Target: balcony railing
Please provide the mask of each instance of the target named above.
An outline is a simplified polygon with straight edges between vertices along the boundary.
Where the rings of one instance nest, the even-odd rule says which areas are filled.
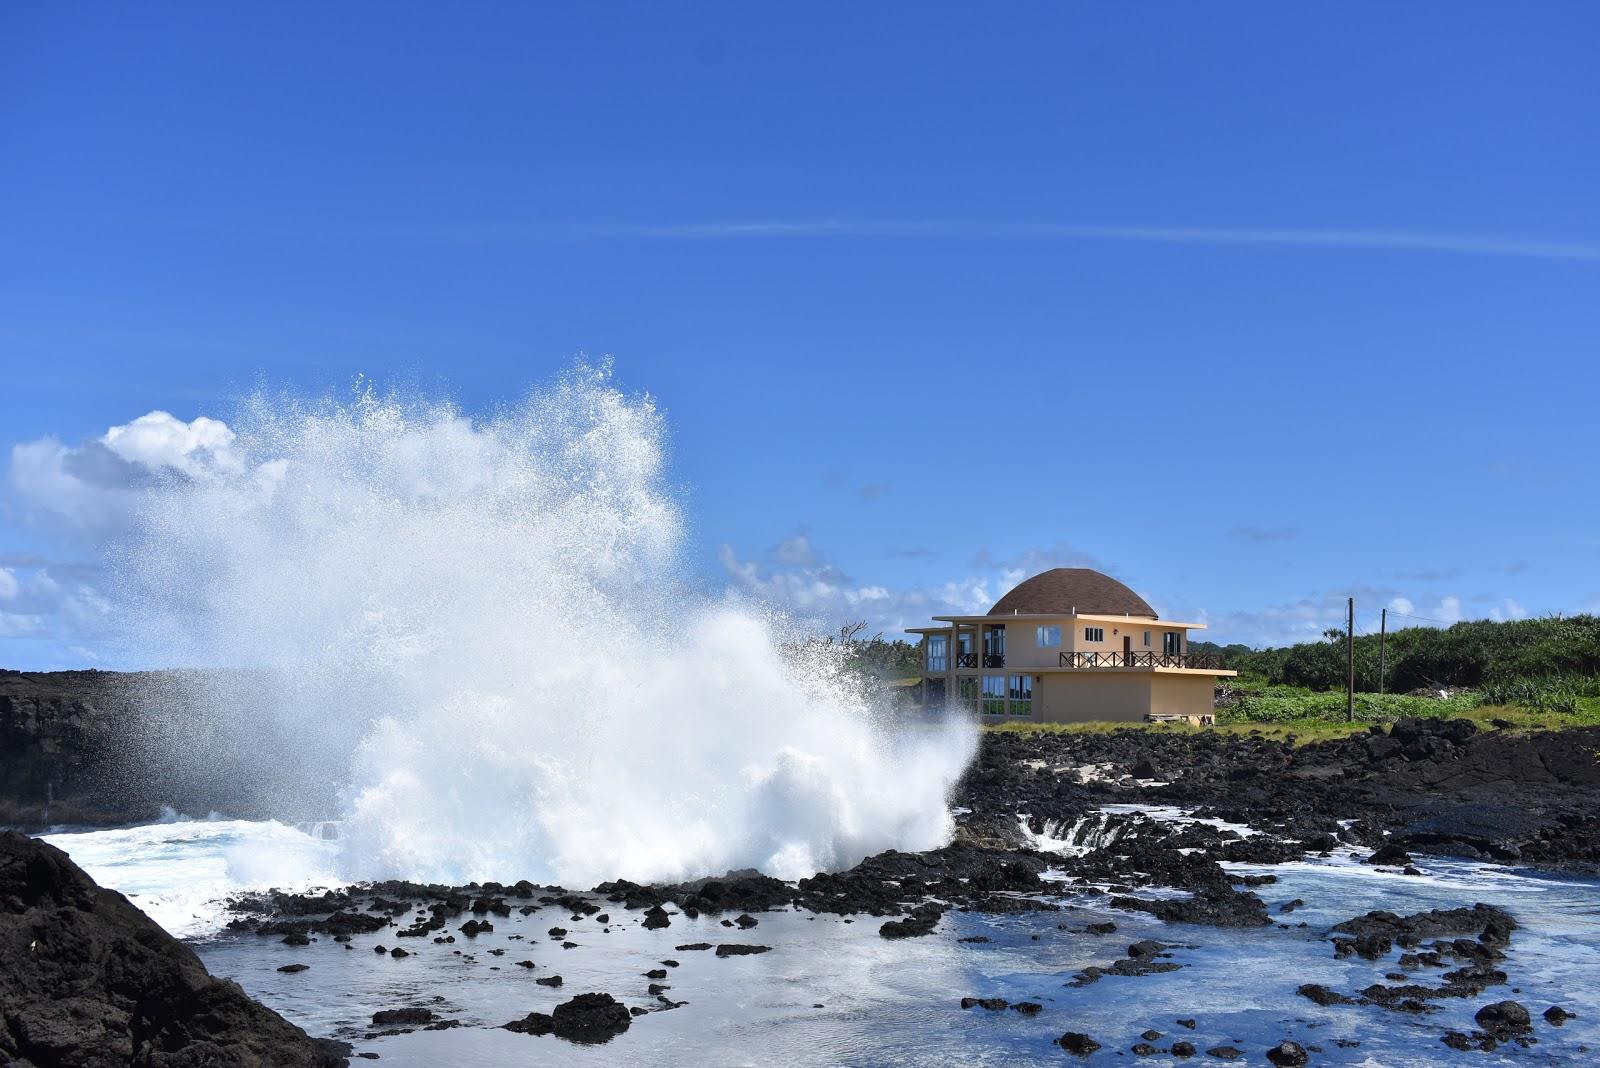
[[[983,661],[982,667],[986,668],[1003,668],[1005,665],[1005,655],[1001,653],[999,654],[984,654]]]
[[[1216,654],[1196,653],[1172,654],[1149,652],[1086,652],[1081,651],[1059,653],[1059,667],[1077,669],[1155,667],[1207,670],[1223,670],[1222,656]]]
[[[958,654],[957,661],[957,669],[976,669],[979,665],[979,659],[977,654],[971,653]]]

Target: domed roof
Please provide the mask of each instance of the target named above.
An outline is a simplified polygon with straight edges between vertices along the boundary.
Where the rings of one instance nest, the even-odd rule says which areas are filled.
[[[1151,606],[1126,585],[1100,572],[1085,568],[1055,568],[1024,580],[998,600],[991,609],[989,615],[1035,614],[1066,615],[1075,611],[1080,614],[1124,615],[1157,618],[1157,614]]]

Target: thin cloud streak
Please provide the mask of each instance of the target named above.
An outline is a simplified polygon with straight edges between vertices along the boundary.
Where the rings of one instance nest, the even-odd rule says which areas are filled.
[[[952,238],[1136,242],[1162,244],[1413,251],[1589,262],[1600,262],[1600,245],[1566,242],[1390,230],[1266,229],[1222,227],[1112,226],[1053,223],[988,223],[933,221],[812,220],[665,224],[609,224],[561,223],[456,227],[444,233],[453,240],[471,243],[545,243],[642,240],[718,240],[849,237],[880,238]]]

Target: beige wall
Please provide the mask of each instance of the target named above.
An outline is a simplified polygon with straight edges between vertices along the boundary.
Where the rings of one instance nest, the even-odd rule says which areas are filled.
[[[1152,672],[1113,672],[1077,671],[1044,675],[1042,683],[1035,682],[1035,719],[1053,722],[1080,722],[1094,720],[1140,722],[1150,709]]]
[[[1152,675],[1151,712],[1155,714],[1196,716],[1213,714],[1216,677],[1209,675],[1184,675],[1159,673]]]

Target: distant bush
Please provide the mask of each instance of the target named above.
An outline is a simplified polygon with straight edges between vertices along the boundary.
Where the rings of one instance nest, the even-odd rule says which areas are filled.
[[[1600,616],[1581,615],[1502,622],[1483,620],[1458,623],[1446,628],[1408,627],[1387,634],[1384,691],[1394,694],[1421,688],[1478,687],[1517,679],[1600,677]],[[1230,668],[1265,679],[1269,684],[1299,686],[1319,691],[1344,689],[1347,671],[1345,640],[1335,631],[1327,640],[1261,650],[1193,641],[1191,651],[1220,652]],[[1355,637],[1356,689],[1371,692],[1378,691],[1379,636],[1367,634]]]

